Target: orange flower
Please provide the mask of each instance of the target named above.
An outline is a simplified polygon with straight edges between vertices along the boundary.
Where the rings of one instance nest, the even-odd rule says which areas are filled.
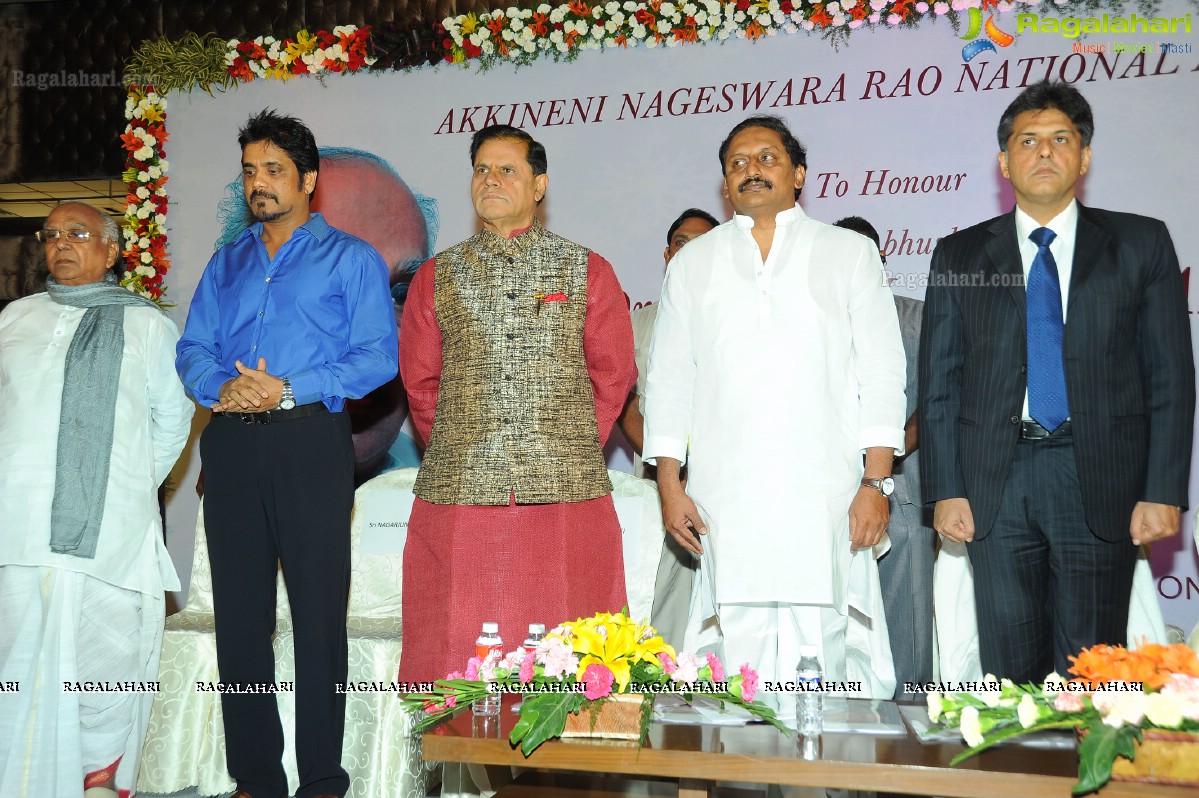
[[[746,35],[751,40],[756,40],[756,39],[766,35],[764,28],[755,20],[746,27]]]
[[[592,12],[591,6],[590,8],[584,0],[574,0],[568,4],[569,11],[579,17],[590,17]]]
[[[1183,644],[1164,645],[1156,644],[1145,644],[1133,651],[1120,646],[1097,645],[1084,650],[1076,657],[1069,657],[1074,664],[1070,670],[1078,677],[1075,682],[1104,683],[1111,681],[1140,682],[1148,689],[1160,689],[1172,674],[1177,673],[1199,677],[1199,655]]]
[[[125,149],[130,152],[135,152],[144,146],[143,140],[131,128],[119,136]]]

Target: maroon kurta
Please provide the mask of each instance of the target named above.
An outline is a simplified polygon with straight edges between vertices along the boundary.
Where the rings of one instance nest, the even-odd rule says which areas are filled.
[[[521,643],[531,622],[554,624],[603,611],[617,611],[626,604],[621,530],[610,495],[581,502],[529,505],[517,504],[518,496],[507,506],[439,505],[416,498],[409,524],[403,564],[403,651],[399,677],[401,681],[430,681],[465,668],[484,621],[498,621],[506,652]],[[630,320],[624,295],[610,264],[594,253],[589,256],[584,348],[595,400],[600,442],[604,444],[636,378]],[[434,306],[434,260],[422,265],[411,284],[402,321],[400,364],[415,427],[425,441],[430,439],[442,370],[442,340]]]

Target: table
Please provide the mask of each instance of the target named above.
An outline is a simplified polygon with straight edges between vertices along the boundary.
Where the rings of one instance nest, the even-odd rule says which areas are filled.
[[[761,724],[733,727],[652,724],[644,746],[612,741],[548,741],[526,758],[506,740],[517,716],[506,708],[486,724],[466,710],[423,733],[422,756],[429,761],[516,766],[541,770],[679,779],[679,798],[706,798],[714,781],[840,788],[956,798],[1069,798],[1077,773],[1077,756],[1072,750],[1009,746],[989,750],[952,768],[949,761],[965,747],[960,744],[922,744],[912,733],[903,738],[845,734],[824,734],[813,759],[805,760],[801,741]],[[1195,798],[1193,789],[1111,781],[1097,798]],[[569,779],[562,778],[558,794],[569,795]]]

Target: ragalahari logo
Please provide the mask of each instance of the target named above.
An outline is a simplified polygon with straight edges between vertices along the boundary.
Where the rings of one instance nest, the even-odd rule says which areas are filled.
[[[1016,37],[999,28],[995,21],[995,14],[989,14],[983,24],[983,11],[976,7],[971,7],[967,9],[968,15],[968,25],[966,33],[958,37],[969,42],[962,48],[962,57],[965,62],[969,62],[980,54],[987,51],[996,52],[996,44],[1000,47],[1006,47],[1012,44]],[[993,1],[983,0],[984,9],[991,5],[997,5]],[[978,38],[981,33],[985,33],[985,38]]]

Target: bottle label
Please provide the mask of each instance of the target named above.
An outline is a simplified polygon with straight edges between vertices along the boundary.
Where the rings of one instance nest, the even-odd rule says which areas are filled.
[[[476,643],[476,656],[484,660],[493,650],[502,656],[502,649],[501,645],[485,644]]]

